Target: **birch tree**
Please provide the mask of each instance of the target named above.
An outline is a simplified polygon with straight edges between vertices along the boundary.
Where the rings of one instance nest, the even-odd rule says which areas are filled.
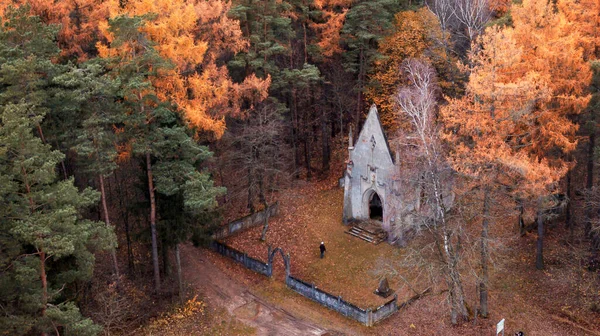
[[[427,186],[426,190],[428,194],[427,201],[431,212],[427,228],[434,238],[438,258],[442,265],[442,270],[448,289],[448,300],[450,308],[452,325],[469,319],[459,266],[461,259],[462,232],[460,226],[452,227],[449,222],[447,204],[444,199],[443,185],[449,181],[442,177],[446,165],[440,143],[435,116],[437,108],[437,101],[438,91],[435,72],[432,66],[416,59],[409,59],[403,65],[402,70],[407,76],[409,85],[401,88],[395,96],[399,114],[407,118],[411,125],[411,131],[405,140],[410,141],[420,159]]]
[[[457,19],[466,29],[466,35],[470,42],[474,40],[476,36],[480,34],[491,17],[491,13],[489,0],[458,0],[454,2],[453,11]]]

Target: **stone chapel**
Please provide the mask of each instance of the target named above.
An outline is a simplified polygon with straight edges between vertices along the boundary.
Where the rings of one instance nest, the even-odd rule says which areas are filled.
[[[339,184],[344,187],[343,220],[344,224],[367,221],[378,223],[387,234],[387,242],[405,241],[405,235],[412,225],[414,213],[419,211],[420,205],[420,186],[409,183],[401,183],[396,176],[399,156],[393,156],[380,121],[376,106],[372,105],[355,144],[352,140],[352,135],[349,136],[348,158],[345,173]],[[399,188],[405,189],[400,193]]]
[[[420,229],[424,223],[430,222],[435,212],[430,206],[423,202],[424,197],[424,185],[427,179],[424,172],[410,178],[410,173],[401,171],[401,157],[398,152],[393,156],[380,121],[376,106],[372,105],[355,144],[351,133],[349,137],[348,156],[346,164],[346,169],[339,185],[344,187],[343,218],[344,224],[353,224],[348,233],[374,243],[386,240],[391,243],[401,246],[405,245]],[[451,178],[448,178],[442,187],[443,200],[446,211],[452,209],[455,197],[451,185]]]
[[[393,173],[395,165],[390,149],[381,124],[376,106],[372,105],[355,144],[352,143],[352,134],[349,139],[347,167],[344,178],[344,196],[343,219],[345,223],[355,220],[375,219],[383,222],[386,212],[385,204],[388,197],[389,182]],[[389,223],[383,223],[384,229],[389,232]]]

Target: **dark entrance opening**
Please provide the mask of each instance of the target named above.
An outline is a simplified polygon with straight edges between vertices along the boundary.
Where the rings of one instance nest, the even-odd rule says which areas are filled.
[[[381,221],[383,216],[383,212],[382,203],[380,198],[377,193],[374,193],[369,203],[369,215],[370,219],[378,220]]]

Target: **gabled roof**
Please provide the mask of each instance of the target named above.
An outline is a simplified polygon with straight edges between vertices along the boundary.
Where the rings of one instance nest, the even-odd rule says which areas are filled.
[[[360,139],[363,134],[364,130],[364,125],[370,120],[375,119],[377,125],[383,137],[387,151],[388,155],[390,156],[391,162],[395,164],[395,159],[391,152],[386,134],[382,126],[379,116],[378,111],[375,104],[374,104],[370,107],[368,115],[365,121],[357,139],[357,143],[359,138]]]

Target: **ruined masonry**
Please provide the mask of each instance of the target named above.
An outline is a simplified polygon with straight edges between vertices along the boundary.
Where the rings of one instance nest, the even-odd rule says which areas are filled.
[[[372,105],[355,145],[352,144],[352,133],[349,138],[347,169],[344,178],[344,201],[343,218],[345,223],[355,220],[375,219],[383,222],[386,198],[389,196],[387,191],[389,182],[394,171],[395,166],[379,117],[376,106]],[[390,231],[389,223],[384,223],[384,230]]]
[[[383,230],[387,232],[388,241],[395,242],[404,231],[396,225],[400,225],[400,212],[396,210],[400,207],[406,209],[408,205],[400,199],[400,193],[396,192],[400,182],[395,180],[396,165],[400,163],[395,161],[392,155],[380,121],[376,106],[372,105],[355,144],[352,143],[352,136],[350,132],[346,171],[340,183],[344,188],[343,218],[344,224],[368,221],[379,224]],[[411,204],[410,209],[414,211],[418,204]]]

